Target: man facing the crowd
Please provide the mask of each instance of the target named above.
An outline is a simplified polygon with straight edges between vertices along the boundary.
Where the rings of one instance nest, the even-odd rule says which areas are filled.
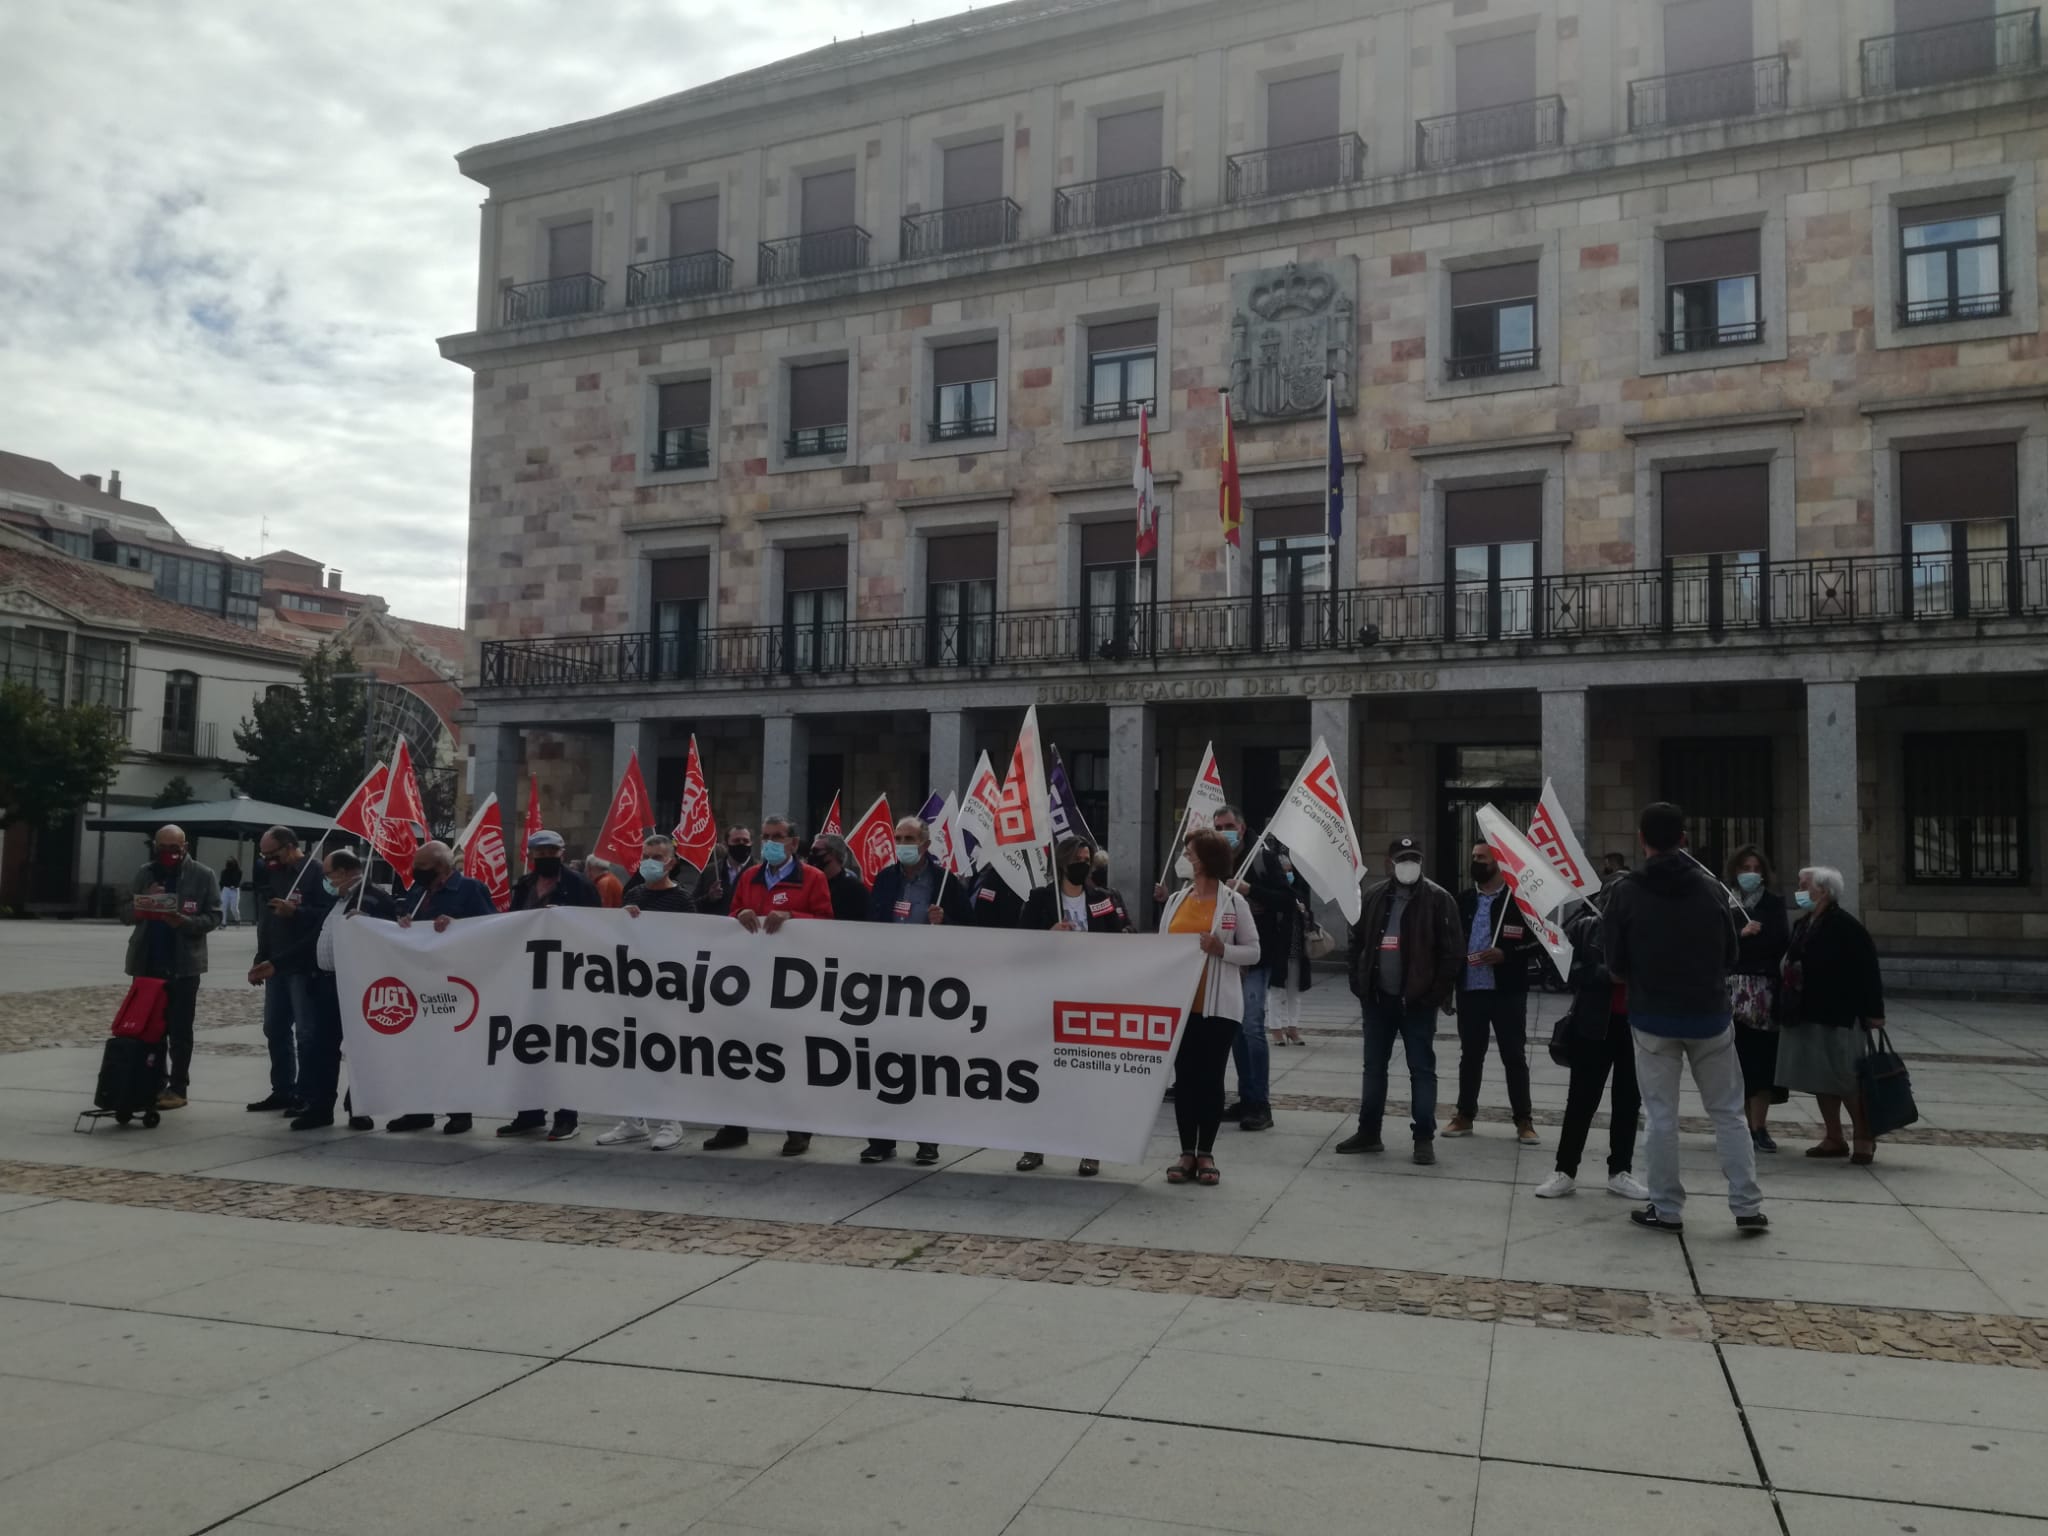
[[[1686,1196],[1679,1169],[1678,1110],[1680,1064],[1688,1064],[1704,1108],[1711,1119],[1736,1227],[1746,1236],[1763,1232],[1768,1226],[1755,1176],[1755,1150],[1745,1115],[1744,1084],[1736,1048],[1726,977],[1739,958],[1739,943],[1726,892],[1685,850],[1684,815],[1676,805],[1657,801],[1643,810],[1638,827],[1646,856],[1642,869],[1610,885],[1602,914],[1602,943],[1610,973],[1626,985],[1639,1085],[1646,1113],[1649,1205],[1630,1214],[1636,1225],[1653,1230],[1680,1233]]]
[[[151,858],[135,875],[132,901],[121,910],[121,920],[133,928],[126,946],[125,971],[128,976],[161,979],[165,989],[167,1081],[156,1103],[160,1110],[186,1107],[198,989],[208,966],[207,934],[221,923],[221,897],[214,871],[188,856],[186,834],[177,825],[166,825],[155,833]]]
[[[250,1112],[299,1112],[298,1062],[305,1053],[305,1038],[316,1025],[313,980],[317,968],[315,952],[319,929],[332,902],[309,867],[295,831],[274,825],[259,838],[260,875],[255,895],[259,903],[255,962],[248,974],[250,984],[264,986],[263,1029],[270,1060],[270,1092],[265,1098],[245,1106]]]
[[[624,910],[630,919],[639,919],[643,912],[687,915],[696,911],[692,895],[674,880],[673,875],[678,866],[672,839],[655,833],[643,840],[642,857],[633,881],[626,886]],[[651,1132],[645,1119],[634,1117],[621,1120],[595,1138],[598,1146],[621,1145],[651,1140],[651,1150],[666,1151],[680,1144],[684,1133],[679,1122],[667,1120]]]
[[[876,922],[915,925],[969,924],[970,916],[966,891],[930,858],[929,827],[920,817],[906,816],[897,822],[894,829],[896,862],[877,873],[870,897],[869,919]],[[859,1156],[863,1163],[878,1163],[896,1156],[896,1139],[872,1138]],[[941,1153],[937,1143],[919,1142],[914,1160],[921,1166],[938,1163]]]
[[[1450,1000],[1464,957],[1455,898],[1422,875],[1422,849],[1413,838],[1396,838],[1389,848],[1389,877],[1366,891],[1360,919],[1353,929],[1350,950],[1351,988],[1363,1004],[1364,1058],[1359,1130],[1335,1149],[1345,1154],[1382,1151],[1381,1130],[1393,1042],[1400,1038],[1411,1079],[1413,1160],[1418,1165],[1434,1164],[1436,1077],[1433,1039],[1436,1013]]]
[[[1525,1145],[1539,1144],[1534,1126],[1526,1041],[1527,1008],[1530,966],[1539,947],[1505,882],[1490,844],[1481,841],[1471,851],[1470,874],[1472,882],[1457,898],[1461,932],[1465,934],[1465,961],[1457,981],[1456,1008],[1460,1047],[1459,1086],[1455,1113],[1442,1132],[1447,1138],[1472,1135],[1489,1036],[1498,1044],[1518,1140]]]

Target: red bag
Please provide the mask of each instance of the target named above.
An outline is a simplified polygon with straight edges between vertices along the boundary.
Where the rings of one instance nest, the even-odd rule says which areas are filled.
[[[113,1021],[111,1032],[114,1037],[135,1039],[147,1044],[161,1042],[166,1032],[167,991],[164,980],[139,976],[133,979]]]

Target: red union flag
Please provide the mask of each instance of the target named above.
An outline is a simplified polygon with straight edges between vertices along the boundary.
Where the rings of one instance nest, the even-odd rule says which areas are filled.
[[[1034,705],[1027,711],[1002,788],[996,823],[996,841],[999,848],[1036,848],[1051,841],[1050,799]]]
[[[847,841],[865,879],[871,886],[880,872],[895,862],[894,822],[885,794],[878,798],[856,825]]]
[[[1476,825],[1492,851],[1523,915],[1528,918],[1561,979],[1570,975],[1573,948],[1554,919],[1559,911],[1578,896],[1568,880],[1490,803],[1475,812]]]
[[[529,776],[529,795],[524,826],[524,838],[529,841],[537,833],[544,829],[540,805],[537,773]]]
[[[702,872],[717,850],[716,826],[703,774],[696,740],[693,733],[690,742],[679,819],[672,836],[679,857]]]
[[[1318,896],[1337,905],[1348,922],[1357,923],[1362,907],[1360,884],[1364,868],[1359,845],[1334,759],[1320,736],[1270,824],[1266,835],[1287,847],[1295,868]]]
[[[389,776],[389,766],[379,762],[349,796],[334,818],[338,827],[367,842],[375,842],[375,829],[381,818],[380,807],[384,798]]]
[[[384,801],[381,810],[385,819],[404,821],[412,830],[416,839],[426,837],[428,823],[407,740],[401,734],[395,745]]]
[[[501,814],[497,797],[493,792],[479,807],[461,838],[461,873],[486,885],[496,910],[503,912],[509,908],[511,882]]]
[[[840,795],[836,792],[821,829],[821,835],[844,836],[841,818]]]
[[[653,825],[653,810],[635,752],[631,755],[612,798],[606,818],[594,849],[597,858],[627,868],[637,866],[646,834]]]
[[[1551,781],[1546,778],[1537,810],[1528,830],[1528,840],[1550,863],[1575,891],[1581,894],[1592,894],[1597,888],[1584,849],[1576,837]]]

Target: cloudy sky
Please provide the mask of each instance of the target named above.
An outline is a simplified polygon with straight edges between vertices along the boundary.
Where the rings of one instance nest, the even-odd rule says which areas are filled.
[[[402,615],[459,624],[467,481],[469,373],[438,358],[434,338],[473,324],[479,188],[455,172],[460,148],[617,109],[842,38],[967,8],[958,0],[614,1],[594,8],[561,0],[281,0],[0,0],[0,448],[51,460],[73,474],[122,470],[127,494],[161,508],[191,540],[251,554],[287,546],[342,568],[351,589],[383,593]]]

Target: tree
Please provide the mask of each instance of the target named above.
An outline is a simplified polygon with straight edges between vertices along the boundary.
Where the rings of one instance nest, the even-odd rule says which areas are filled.
[[[151,802],[153,808],[163,808],[187,804],[195,800],[196,792],[190,782],[181,775],[175,775],[158,793]]]
[[[336,675],[356,671],[352,654],[346,647],[332,652],[323,644],[304,662],[301,688],[275,687],[252,705],[252,716],[236,728],[234,740],[246,760],[227,769],[231,782],[251,798],[327,814],[339,807],[362,778],[366,709],[365,690],[359,682],[338,679]]]
[[[94,704],[57,705],[26,683],[0,683],[0,826],[27,826],[31,835],[83,807],[109,786],[125,747],[125,734],[116,715]]]

